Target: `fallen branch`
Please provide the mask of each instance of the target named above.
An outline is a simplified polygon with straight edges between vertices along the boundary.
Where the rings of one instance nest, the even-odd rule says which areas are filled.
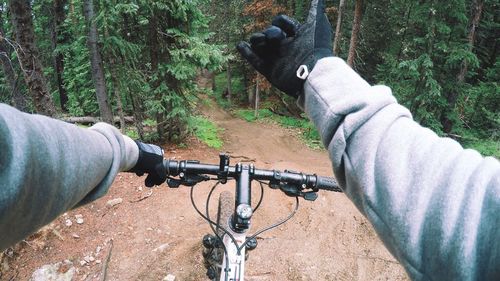
[[[273,274],[272,273],[271,271],[267,271],[267,272],[258,273],[247,276],[248,281],[264,280],[268,280],[269,279],[269,275]]]
[[[84,116],[80,117],[63,117],[59,119],[61,120],[70,123],[75,123],[87,125],[90,124],[94,124],[100,122],[102,122],[101,118],[97,117],[87,116]],[[128,123],[133,123],[134,121],[134,117],[130,116],[126,116],[125,118],[125,122]],[[118,116],[114,116],[113,122],[119,124],[120,120]]]
[[[133,203],[134,203],[142,201],[150,197],[153,193],[153,189],[151,189],[150,192],[145,195],[141,196],[140,198],[135,200],[131,200],[128,202]]]
[[[110,247],[106,258],[103,264],[101,274],[101,281],[105,281],[107,277],[107,271],[109,262],[111,257],[113,246],[113,239],[110,239],[109,241]]]
[[[19,274],[19,272],[17,269],[15,275],[10,278],[9,281],[13,281],[16,280]]]
[[[60,234],[60,232],[55,229],[52,229],[52,233],[56,236],[62,241],[64,241],[64,237]]]
[[[448,133],[447,136],[453,139],[459,139],[464,138],[460,135],[450,133]]]

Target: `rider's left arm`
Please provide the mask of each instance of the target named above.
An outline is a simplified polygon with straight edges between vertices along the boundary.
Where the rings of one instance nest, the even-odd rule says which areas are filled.
[[[99,123],[89,129],[83,128],[44,116],[23,113],[5,104],[0,104],[0,251],[35,231],[42,226],[49,223],[59,215],[70,209],[90,202],[104,195],[108,190],[118,172],[131,169],[138,160],[138,148],[134,141],[122,135],[116,128],[104,123]]]

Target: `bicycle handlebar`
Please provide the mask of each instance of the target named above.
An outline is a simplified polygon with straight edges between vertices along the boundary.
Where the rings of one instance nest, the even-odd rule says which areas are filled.
[[[163,161],[167,176],[179,176],[181,180],[174,182],[169,182],[169,187],[177,187],[180,185],[192,185],[205,180],[211,180],[203,175],[216,175],[219,180],[224,183],[229,178],[237,178],[244,164],[239,163],[234,166],[229,166],[228,163],[224,164],[222,160],[220,165],[199,163],[201,162],[192,160],[177,161],[168,159]],[[250,180],[261,180],[268,181],[272,185],[278,185],[283,184],[288,185],[292,185],[301,189],[324,190],[338,192],[342,192],[334,178],[319,176],[315,174],[308,174],[285,170],[284,171],[274,170],[256,169],[252,164],[248,165],[250,172]]]

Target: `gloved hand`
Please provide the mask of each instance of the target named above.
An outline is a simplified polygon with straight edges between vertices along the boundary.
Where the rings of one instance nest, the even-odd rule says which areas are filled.
[[[236,46],[239,52],[255,69],[267,78],[272,85],[289,95],[296,98],[302,93],[304,81],[309,73],[319,59],[326,57],[334,56],[332,49],[332,29],[325,13],[325,5],[323,0],[313,0],[311,5],[306,23],[301,25],[295,20],[285,15],[280,15],[274,18],[272,22],[272,26],[260,33],[253,34],[250,39],[250,43],[245,42],[241,42]]]
[[[139,154],[138,159],[136,165],[128,172],[135,172],[138,176],[142,176],[146,172],[148,175],[145,180],[145,184],[147,187],[151,187],[154,185],[160,185],[166,181],[166,171],[163,165],[163,150],[158,146],[152,144],[148,144],[137,141],[135,141],[139,149]]]

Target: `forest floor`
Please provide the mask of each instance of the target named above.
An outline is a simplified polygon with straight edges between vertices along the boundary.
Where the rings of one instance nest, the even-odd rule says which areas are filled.
[[[0,280],[29,280],[35,270],[44,265],[67,261],[65,265],[59,268],[60,273],[72,270],[73,280],[171,280],[174,275],[176,280],[206,280],[201,251],[201,239],[210,229],[203,219],[198,216],[190,203],[188,186],[170,190],[166,185],[152,189],[144,188],[143,179],[128,173],[121,173],[106,196],[88,205],[66,213],[53,222],[46,230],[9,250],[2,266]],[[313,202],[301,200],[298,212],[289,222],[258,237],[258,247],[250,255],[247,265],[247,280],[302,280],[409,280],[401,266],[386,250],[369,223],[342,193],[320,192],[317,200]],[[223,128],[222,137],[225,144],[221,150],[232,153],[232,164],[241,161],[252,161],[258,168],[295,170],[332,176],[331,165],[326,151],[311,150],[294,136],[295,132],[273,124],[248,122],[235,118],[216,106],[204,106],[203,113]],[[284,196],[281,192],[267,189],[262,206],[255,214],[251,233],[288,215],[293,206],[294,199]],[[194,139],[190,139],[186,148],[164,146],[165,157],[179,159],[197,159],[203,162],[218,163],[218,151],[207,147]],[[195,201],[203,207],[210,184],[200,184],[196,190]],[[260,188],[255,188],[253,198],[258,198]],[[232,188],[229,183],[217,189],[222,190]],[[216,203],[214,199],[210,209],[215,210]]]

